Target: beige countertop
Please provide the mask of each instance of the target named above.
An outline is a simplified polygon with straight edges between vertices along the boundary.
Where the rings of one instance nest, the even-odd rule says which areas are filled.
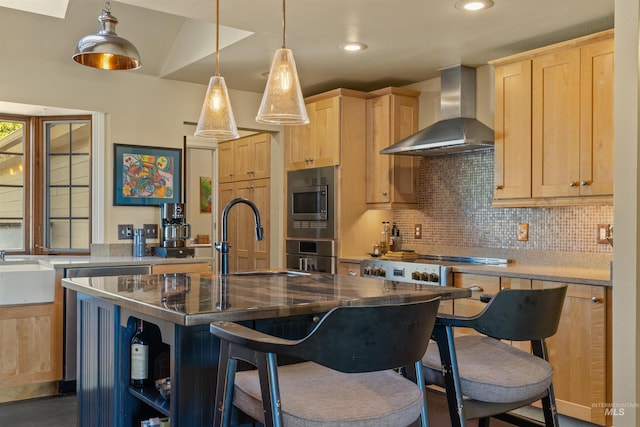
[[[27,264],[31,264],[35,263],[57,269],[80,267],[95,267],[112,266],[135,265],[179,264],[204,263],[212,262],[212,258],[202,257],[168,258],[153,256],[138,257],[128,256],[66,256],[62,255],[40,256],[30,256],[7,256],[4,263]]]
[[[569,282],[579,284],[606,286],[612,286],[611,273],[610,269],[578,267],[555,265],[547,265],[529,264],[521,262],[512,262],[502,265],[490,265],[458,264],[452,266],[452,271],[455,272],[529,279],[538,280]],[[366,255],[357,255],[339,258],[339,262],[356,263],[366,259],[377,259]]]

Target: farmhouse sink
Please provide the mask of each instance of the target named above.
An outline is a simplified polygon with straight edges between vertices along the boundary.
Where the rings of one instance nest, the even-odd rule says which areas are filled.
[[[0,263],[0,306],[41,303],[48,303],[54,301],[55,280],[55,270],[36,264],[22,264]]]

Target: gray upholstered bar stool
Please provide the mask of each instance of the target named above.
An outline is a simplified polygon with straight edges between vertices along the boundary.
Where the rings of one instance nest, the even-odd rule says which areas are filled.
[[[467,419],[479,419],[479,426],[488,426],[490,416],[496,417],[517,425],[535,425],[558,426],[558,419],[552,382],[553,371],[548,359],[545,339],[555,334],[559,322],[567,286],[563,285],[554,288],[542,289],[506,289],[493,296],[482,312],[475,316],[470,317],[439,315],[434,330],[434,337],[437,343],[428,348],[423,359],[427,383],[435,384],[445,388],[453,427],[464,426]],[[545,424],[507,412],[525,406],[542,399]],[[510,345],[500,340],[531,341],[533,354]],[[474,329],[484,335],[465,335],[454,337],[455,327]]]
[[[327,313],[307,336],[299,340],[289,340],[267,335],[234,323],[218,322],[211,323],[210,332],[221,339],[220,359],[216,393],[214,426],[229,425],[232,404],[266,426],[306,427],[353,426],[398,427],[407,426],[420,419],[423,427],[428,425],[425,389],[421,358],[429,343],[440,299],[428,301],[395,305],[338,307]],[[289,355],[305,361],[277,367],[276,355]],[[245,360],[258,369],[236,372],[237,360]],[[392,369],[406,366],[410,377],[417,379],[417,384]]]

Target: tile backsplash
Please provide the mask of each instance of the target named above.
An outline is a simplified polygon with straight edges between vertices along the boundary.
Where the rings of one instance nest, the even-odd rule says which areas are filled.
[[[484,151],[443,156],[422,158],[419,175],[419,209],[395,210],[393,218],[401,230],[404,245],[457,246],[476,248],[516,249],[542,251],[575,252],[598,254],[613,254],[611,245],[597,243],[597,224],[611,224],[613,220],[613,206],[584,206],[529,208],[493,208],[491,204],[493,195],[494,171],[493,151]],[[529,241],[518,241],[517,234],[519,223],[529,224]],[[414,240],[413,229],[414,224],[422,224],[422,239]]]

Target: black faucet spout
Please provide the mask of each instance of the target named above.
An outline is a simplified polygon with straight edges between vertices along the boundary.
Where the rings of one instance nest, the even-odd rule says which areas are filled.
[[[227,203],[227,204],[224,208],[221,217],[221,242],[216,244],[215,247],[220,253],[220,275],[224,276],[228,275],[229,271],[228,263],[229,243],[227,239],[227,227],[228,215],[231,208],[237,204],[242,203],[248,205],[252,210],[254,214],[256,233],[256,240],[263,240],[264,236],[264,230],[261,224],[259,211],[256,205],[251,201],[245,198],[236,198]]]

